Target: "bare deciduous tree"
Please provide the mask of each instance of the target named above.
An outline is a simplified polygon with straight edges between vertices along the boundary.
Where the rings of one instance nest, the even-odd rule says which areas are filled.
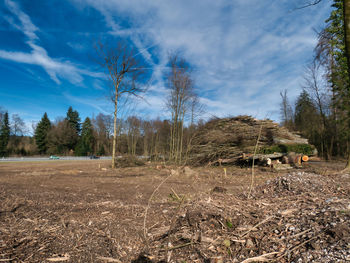
[[[306,67],[304,77],[304,83],[303,87],[307,90],[311,97],[314,103],[317,107],[321,116],[322,120],[324,126],[326,126],[326,106],[328,95],[327,88],[322,82],[320,74],[320,64],[319,64],[314,60],[313,62]]]
[[[286,89],[282,91],[281,90],[280,95],[282,100],[281,103],[281,109],[282,125],[290,129],[292,128],[293,112],[292,108],[289,102],[287,94],[287,90]]]
[[[128,142],[128,152],[129,154],[134,156],[136,155],[137,143],[139,139],[141,136],[140,131],[142,120],[135,116],[129,116],[127,120],[126,119]]]
[[[312,1],[303,5],[304,6],[297,7],[296,10],[298,9],[302,9],[312,6],[314,6],[320,3],[322,0],[316,0]]]
[[[318,128],[320,137],[320,141],[321,155],[324,156],[326,152],[328,160],[330,158],[332,146],[327,144],[326,131],[329,125],[328,126],[327,112],[330,107],[330,101],[328,98],[330,97],[328,93],[327,86],[322,80],[321,77],[322,72],[321,71],[319,60],[316,59],[310,64],[306,67],[304,75],[304,82],[303,89],[307,90],[313,103],[317,108],[321,122],[319,122]],[[335,139],[331,139],[332,142]]]
[[[96,117],[93,121],[95,128],[96,134],[96,138],[97,146],[96,144],[97,154],[101,155],[105,154],[109,154],[111,153],[110,144],[110,138],[112,134],[113,130],[112,131],[113,123],[113,117],[110,115],[106,115],[101,113],[96,116]]]
[[[101,65],[107,70],[109,78],[113,87],[113,95],[112,100],[114,104],[113,138],[112,155],[112,168],[115,168],[117,137],[117,123],[118,103],[123,96],[124,95],[139,96],[139,94],[145,91],[137,82],[143,72],[144,67],[141,61],[137,59],[137,55],[127,42],[119,41],[115,47],[109,47],[99,42],[96,48],[101,59]]]
[[[189,65],[185,59],[180,58],[178,54],[174,54],[169,57],[170,71],[168,75],[168,81],[169,95],[166,102],[167,107],[171,113],[172,123],[171,130],[169,159],[177,163],[181,163],[182,159],[183,141],[183,136],[185,116],[191,109],[195,110],[197,101],[195,92],[194,91],[194,83],[191,77],[191,70]],[[195,116],[195,112],[193,110],[191,118]]]
[[[24,122],[20,117],[18,114],[12,114],[12,122],[11,126],[13,135],[17,136],[21,136],[27,132],[27,130],[26,126]]]

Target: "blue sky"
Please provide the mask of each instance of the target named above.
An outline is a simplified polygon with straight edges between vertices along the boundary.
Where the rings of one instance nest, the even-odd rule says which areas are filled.
[[[331,1],[323,0],[319,5],[300,10],[293,9],[308,3],[308,0],[180,0],[174,1],[162,0],[0,0],[0,106],[8,110],[10,114],[18,114],[29,124],[40,119],[45,111],[51,120],[64,115],[70,105],[80,113],[82,119],[99,113],[110,114],[113,110],[113,105],[108,99],[110,92],[110,86],[106,80],[106,74],[96,62],[96,52],[93,47],[94,42],[99,41],[113,43],[124,37],[137,49],[141,58],[148,64],[151,81],[143,100],[136,101],[128,108],[129,112],[148,118],[166,118],[170,115],[165,110],[164,102],[167,91],[164,77],[169,52],[178,51],[186,58],[193,68],[193,75],[201,101],[206,107],[206,117],[215,116],[220,117],[243,114],[247,114],[260,118],[266,117],[279,121],[280,90],[287,89],[292,101],[300,92],[304,67],[312,58],[313,49],[317,41],[315,30],[320,30],[329,14]]]

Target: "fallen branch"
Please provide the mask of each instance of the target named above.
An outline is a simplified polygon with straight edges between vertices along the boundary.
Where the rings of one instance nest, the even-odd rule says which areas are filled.
[[[121,261],[120,260],[109,257],[97,257],[97,259],[110,263],[108,262],[114,262],[121,263]]]
[[[169,246],[168,251],[174,250],[180,248],[192,245],[195,244],[193,242],[189,242],[187,243],[181,244],[176,246],[170,247]],[[164,251],[167,249],[162,250]]]
[[[302,235],[312,230],[312,228],[308,229],[304,231],[301,232],[289,237],[289,239],[292,239]]]
[[[70,260],[70,256],[67,254],[65,254],[65,255],[61,257],[47,258],[46,260],[51,262],[55,262],[66,261]]]
[[[271,217],[268,217],[259,223],[250,228],[249,230],[243,233],[240,237],[244,237],[245,236],[249,233],[254,229],[270,220],[271,218],[272,220],[273,216],[269,216]]]
[[[273,252],[265,254],[259,256],[246,259],[240,263],[260,262],[267,262],[271,260],[272,259],[268,259],[267,257],[272,256],[280,253],[278,252]]]

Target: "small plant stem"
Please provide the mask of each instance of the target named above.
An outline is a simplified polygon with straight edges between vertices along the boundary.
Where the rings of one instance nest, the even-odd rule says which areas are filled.
[[[257,150],[261,135],[262,131],[262,126],[261,124],[257,140],[254,151],[253,155],[252,166],[251,183],[248,195],[248,199],[249,199],[252,191],[254,180],[254,173],[255,169],[254,171],[255,165],[255,157]]]

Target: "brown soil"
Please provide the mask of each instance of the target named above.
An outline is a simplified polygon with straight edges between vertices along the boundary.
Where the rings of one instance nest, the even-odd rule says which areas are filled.
[[[350,260],[350,176],[339,172],[342,166],[337,163],[313,163],[302,169],[280,173],[265,169],[256,170],[254,188],[248,199],[251,169],[247,168],[226,167],[226,178],[223,167],[176,168],[152,163],[141,167],[111,169],[109,162],[100,160],[85,161],[69,161],[0,163],[0,262],[256,262],[251,258],[264,255],[261,259],[270,259],[274,262],[346,262]]]

